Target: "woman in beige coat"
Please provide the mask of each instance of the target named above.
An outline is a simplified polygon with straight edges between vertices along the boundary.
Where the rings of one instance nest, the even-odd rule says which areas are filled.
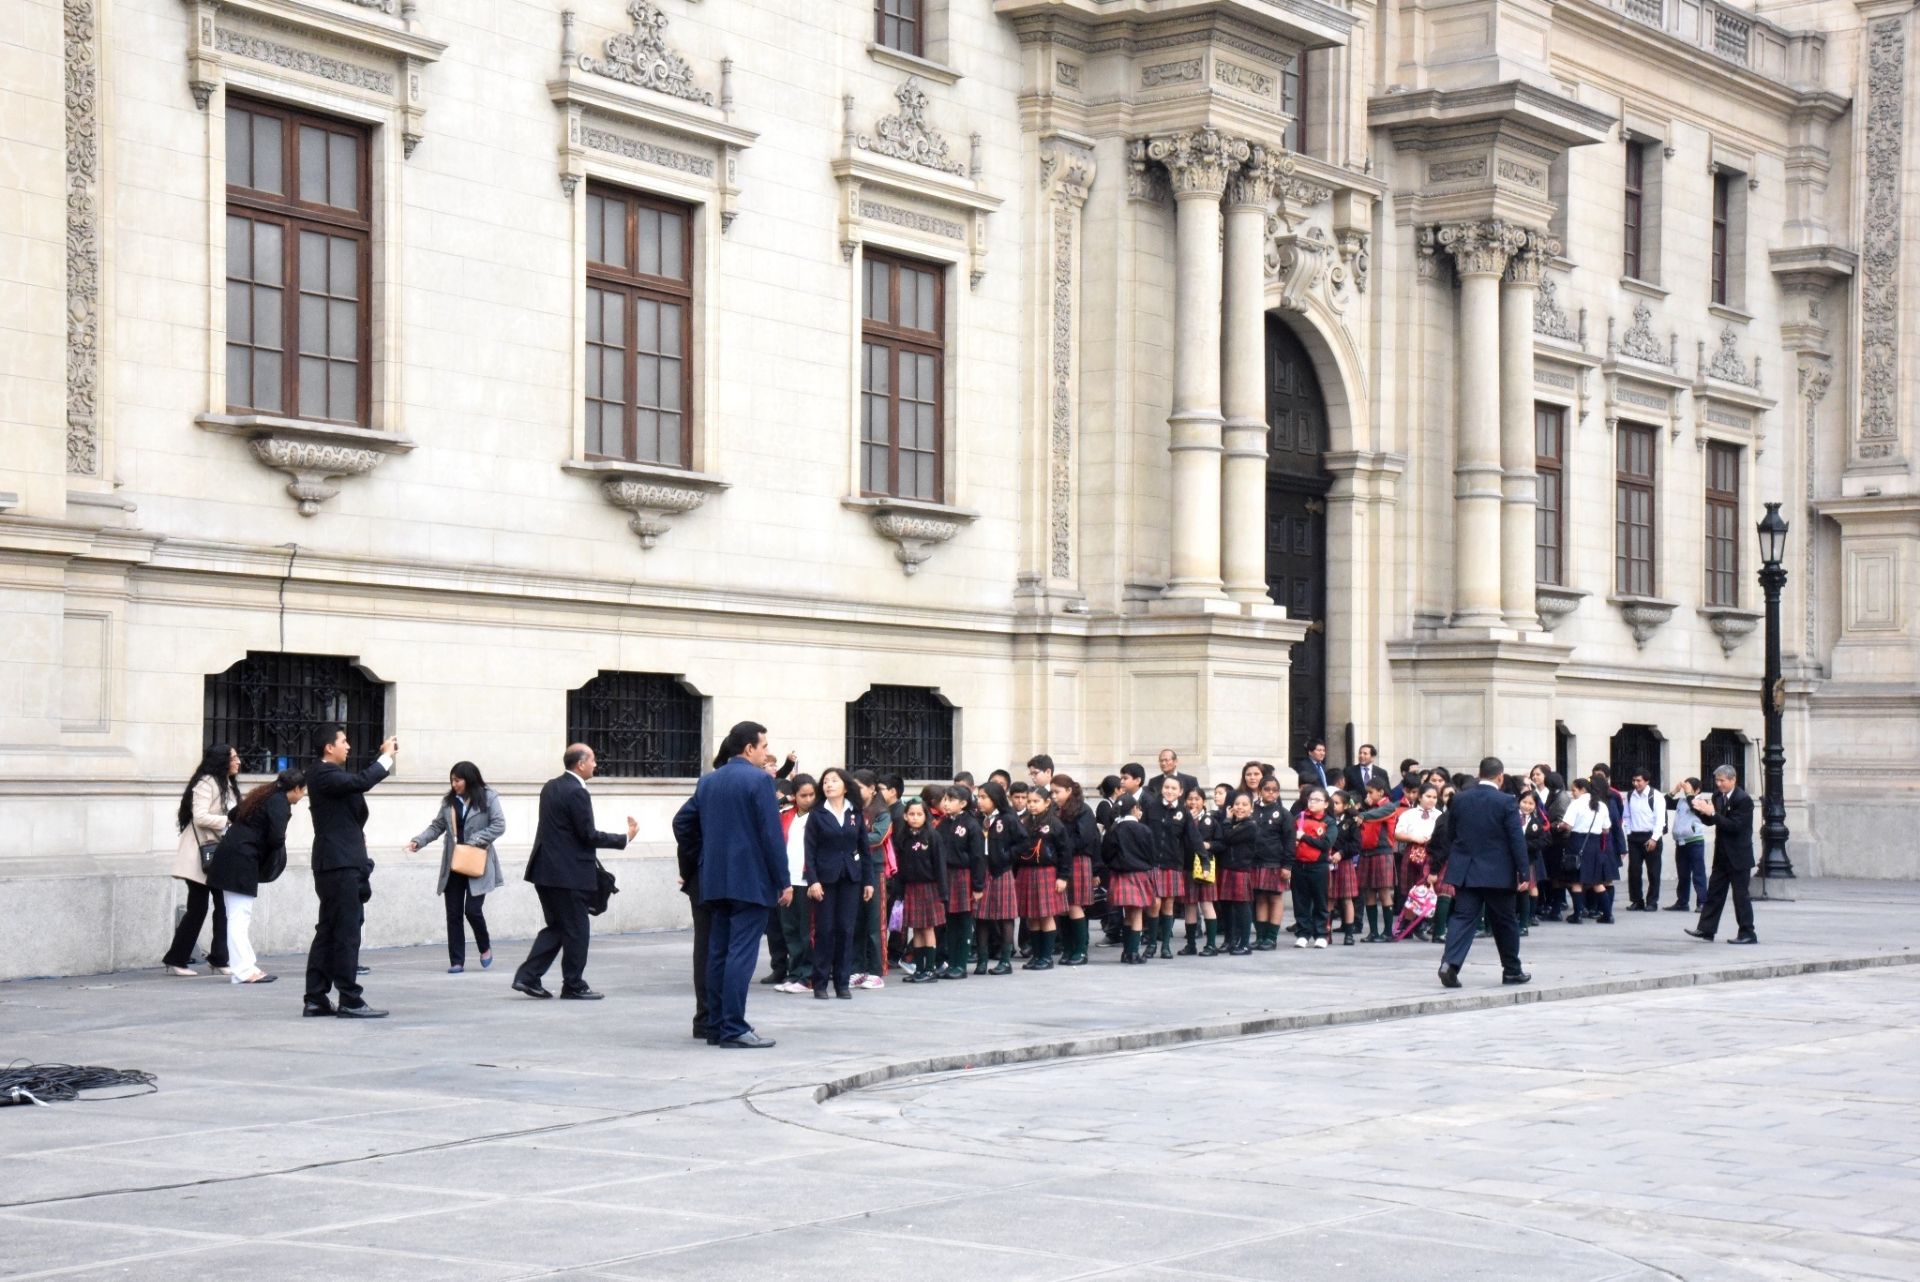
[[[180,837],[170,874],[187,884],[187,905],[162,964],[170,975],[192,977],[199,973],[190,968],[193,950],[212,901],[213,929],[207,956],[214,974],[229,974],[225,907],[221,895],[210,894],[202,864],[201,847],[216,845],[229,826],[229,816],[239,799],[234,780],[242,766],[238,753],[227,744],[216,744],[206,749],[201,762],[184,789],[176,816]]]

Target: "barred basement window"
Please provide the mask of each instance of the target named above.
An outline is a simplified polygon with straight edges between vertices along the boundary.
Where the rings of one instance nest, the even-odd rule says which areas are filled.
[[[205,744],[228,743],[239,752],[244,773],[261,774],[313,763],[315,734],[326,724],[345,725],[354,763],[371,762],[384,735],[386,686],[365,674],[351,657],[251,651],[223,673],[205,677],[203,735]]]
[[[1624,793],[1630,788],[1632,775],[1637,771],[1647,771],[1651,785],[1659,787],[1662,776],[1663,738],[1655,726],[1625,723],[1609,742],[1609,759],[1614,787]]]
[[[599,776],[624,778],[692,778],[700,775],[703,755],[704,698],[672,675],[603,670],[592,680],[567,695],[567,742],[583,742],[594,749]]]
[[[1701,767],[1699,777],[1704,788],[1713,788],[1713,770],[1722,765],[1730,765],[1736,770],[1736,784],[1744,788],[1748,741],[1738,730],[1714,729],[1701,742]]]
[[[884,685],[873,687],[846,707],[846,756],[849,767],[896,773],[906,779],[949,780],[954,772],[954,708],[933,689]]]

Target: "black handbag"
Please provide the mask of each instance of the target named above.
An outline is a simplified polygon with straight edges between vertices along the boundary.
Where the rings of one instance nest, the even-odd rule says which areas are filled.
[[[199,857],[200,867],[203,877],[210,872],[218,846],[218,842],[206,842],[199,845]]]
[[[615,876],[596,860],[596,887],[591,896],[588,907],[589,916],[599,916],[607,911],[611,897],[619,892]]]

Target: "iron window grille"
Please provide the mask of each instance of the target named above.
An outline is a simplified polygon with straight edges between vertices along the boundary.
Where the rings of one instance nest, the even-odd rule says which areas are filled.
[[[1659,787],[1661,778],[1663,740],[1654,726],[1625,723],[1609,742],[1609,753],[1613,786],[1624,794],[1631,788],[1632,775],[1637,770],[1647,770],[1651,786]]]
[[[623,778],[692,778],[700,775],[703,758],[704,698],[671,675],[604,670],[567,696],[567,740],[587,744],[595,750],[598,775]]]
[[[203,734],[206,744],[229,743],[240,755],[243,773],[261,774],[313,763],[315,735],[328,723],[345,726],[355,761],[370,760],[384,736],[386,686],[361,672],[354,659],[336,656],[253,651],[222,673],[205,676]]]
[[[1736,770],[1736,784],[1744,788],[1748,742],[1736,729],[1712,729],[1702,741],[1700,778],[1703,788],[1712,789],[1714,769],[1723,765],[1730,765]]]
[[[954,771],[954,708],[934,690],[924,688],[876,685],[846,707],[847,761],[851,767],[896,773],[907,779],[950,779]]]

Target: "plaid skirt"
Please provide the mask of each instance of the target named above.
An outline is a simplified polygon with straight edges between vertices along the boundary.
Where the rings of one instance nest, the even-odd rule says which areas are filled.
[[[1343,858],[1340,864],[1330,869],[1328,894],[1330,900],[1359,897],[1360,883],[1358,860],[1350,858]]]
[[[1428,867],[1425,846],[1411,848],[1409,853],[1401,855],[1397,860],[1398,888],[1402,895],[1417,885],[1424,883]],[[1419,855],[1417,859],[1411,856],[1411,850],[1417,850]]]
[[[1095,888],[1092,860],[1090,856],[1078,855],[1072,857],[1068,879],[1067,901],[1070,906],[1084,907],[1093,903],[1095,898]]]
[[[980,902],[976,911],[978,918],[984,921],[1013,921],[1019,916],[1014,874],[1010,871],[1001,874],[989,876],[984,897]]]
[[[946,904],[946,911],[949,915],[956,914],[969,914],[975,911],[972,899],[973,890],[970,868],[948,869],[949,892]]]
[[[1156,898],[1179,899],[1184,896],[1186,889],[1186,878],[1179,869],[1169,868],[1156,868],[1152,874],[1154,881]]]
[[[1217,881],[1202,881],[1189,875],[1182,879],[1183,885],[1178,897],[1189,903],[1204,903],[1215,902],[1220,898]],[[1223,872],[1216,861],[1214,869],[1217,877]]]
[[[1113,874],[1109,874],[1107,880],[1109,905],[1122,908],[1147,908],[1157,895],[1152,871]]]
[[[1055,870],[1049,867],[1021,867],[1016,870],[1016,899],[1020,917],[1037,918],[1055,916],[1065,912],[1067,905],[1066,898],[1056,887]]]
[[[1286,868],[1278,866],[1262,866],[1251,871],[1251,887],[1256,893],[1275,894],[1284,893],[1289,889],[1290,875]]]
[[[935,928],[945,924],[947,916],[945,902],[940,895],[937,883],[907,883],[904,888],[903,905],[903,927],[909,930]]]
[[[1223,868],[1219,870],[1216,888],[1218,901],[1231,903],[1250,902],[1252,895],[1252,876],[1250,871]]]
[[[1396,873],[1394,856],[1391,851],[1368,852],[1361,855],[1359,872],[1361,888],[1371,890],[1391,890],[1396,888]]]
[[[1443,880],[1438,881],[1434,889],[1437,898],[1451,898],[1457,896],[1457,889],[1450,883]]]

